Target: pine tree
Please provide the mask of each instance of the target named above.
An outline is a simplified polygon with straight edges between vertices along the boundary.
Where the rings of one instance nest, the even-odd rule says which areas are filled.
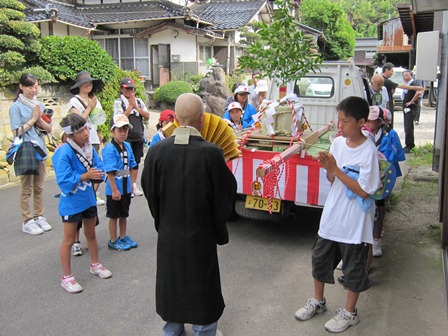
[[[13,83],[17,83],[18,79],[22,73],[26,72],[34,74],[40,81],[51,81],[53,78],[50,73],[38,66],[33,66],[37,61],[37,54],[41,47],[40,42],[40,30],[33,24],[24,21],[25,17],[25,5],[16,0],[0,0],[0,85],[5,86]]]

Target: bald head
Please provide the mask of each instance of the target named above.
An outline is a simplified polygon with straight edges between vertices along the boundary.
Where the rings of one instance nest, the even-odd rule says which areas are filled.
[[[203,118],[204,108],[204,104],[201,98],[197,95],[190,93],[184,93],[177,98],[175,105],[175,117],[178,122],[180,126],[192,126],[200,130],[201,122]]]
[[[380,91],[384,84],[384,78],[379,74],[375,74],[372,78],[371,82],[372,88],[373,90],[377,92]]]

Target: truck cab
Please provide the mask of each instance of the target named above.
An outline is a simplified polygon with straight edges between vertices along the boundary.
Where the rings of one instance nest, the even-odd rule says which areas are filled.
[[[369,80],[363,72],[359,68],[354,65],[353,61],[327,61],[322,63],[320,70],[315,73],[312,72],[305,76],[287,84],[286,89],[287,93],[295,93],[303,103],[308,121],[312,124],[325,124],[336,119],[336,113],[335,108],[340,101],[349,96],[356,96],[368,99]],[[279,86],[273,81],[271,81],[267,99],[272,100],[279,99]]]

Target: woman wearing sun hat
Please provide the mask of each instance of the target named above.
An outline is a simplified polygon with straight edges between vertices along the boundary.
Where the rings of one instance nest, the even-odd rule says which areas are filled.
[[[92,124],[91,115],[93,111],[98,113],[103,110],[101,104],[95,95],[100,85],[99,80],[91,77],[90,73],[86,71],[80,71],[77,75],[75,84],[70,88],[70,92],[75,96],[68,102],[68,113],[77,113],[83,116],[87,123],[90,133],[89,141],[93,145],[97,152],[99,152],[100,142],[101,144],[96,128],[97,125]]]

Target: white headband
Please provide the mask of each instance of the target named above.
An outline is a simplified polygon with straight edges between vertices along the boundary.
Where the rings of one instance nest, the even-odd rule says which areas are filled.
[[[70,135],[75,133],[81,130],[87,126],[87,122],[86,124],[77,130],[76,131],[72,131],[72,126],[70,125],[63,127],[62,126],[62,130],[63,130],[65,134]]]

